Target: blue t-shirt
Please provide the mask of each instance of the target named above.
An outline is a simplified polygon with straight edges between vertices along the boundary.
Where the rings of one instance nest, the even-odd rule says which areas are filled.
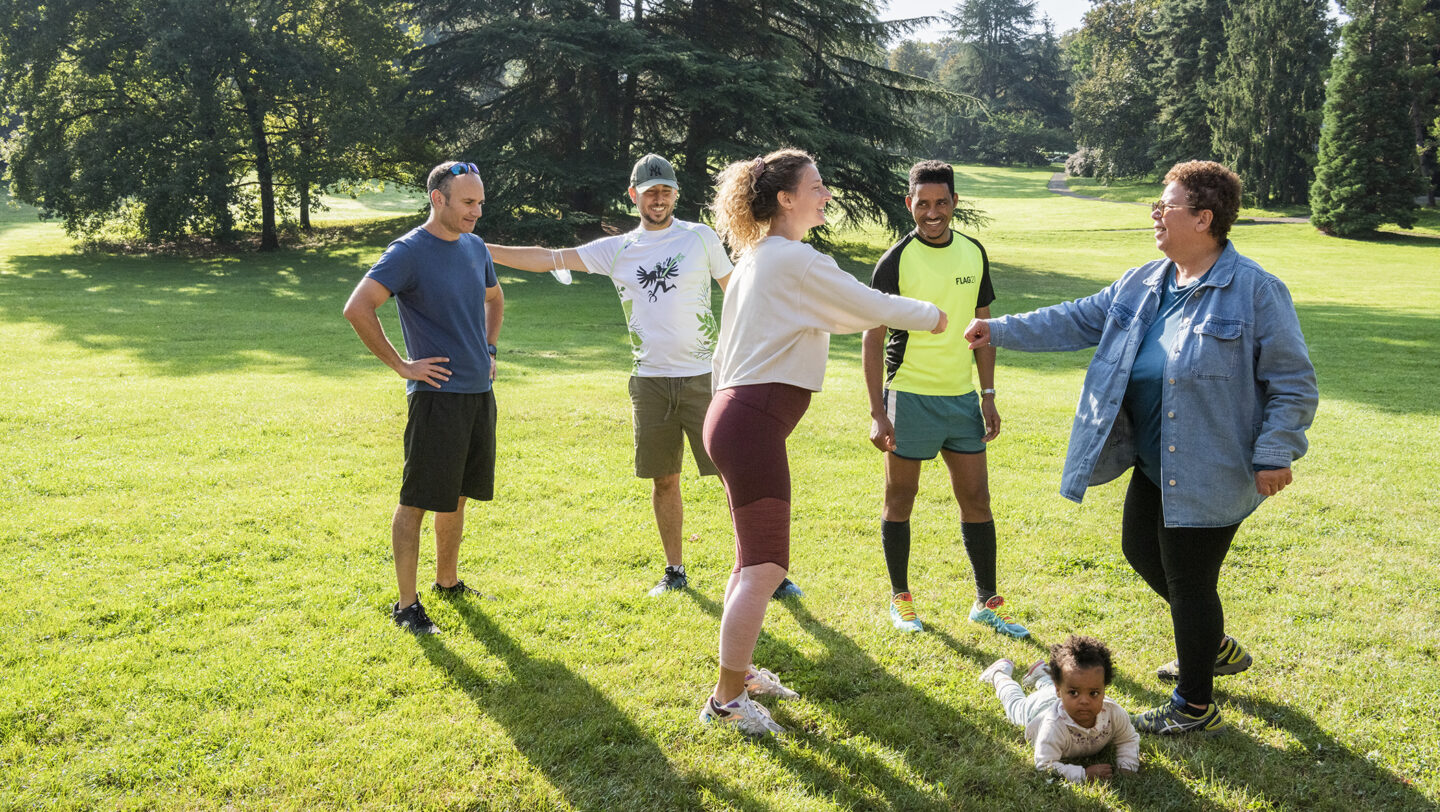
[[[451,377],[437,389],[425,382],[407,381],[407,392],[426,391],[479,394],[490,390],[490,357],[487,347],[485,303],[486,288],[498,284],[490,253],[482,238],[469,232],[452,242],[435,236],[420,226],[392,242],[366,275],[386,287],[396,298],[407,356],[412,360],[430,357],[447,357]]]
[[[1161,445],[1161,411],[1166,361],[1181,324],[1185,304],[1207,274],[1183,288],[1177,286],[1174,267],[1167,269],[1157,316],[1141,340],[1122,405],[1129,411],[1133,425],[1138,469],[1156,484],[1161,481],[1160,451]]]

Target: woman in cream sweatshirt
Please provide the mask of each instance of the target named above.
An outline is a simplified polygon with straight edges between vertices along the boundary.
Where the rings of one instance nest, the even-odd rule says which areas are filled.
[[[750,702],[750,696],[796,697],[774,674],[750,662],[770,597],[789,569],[790,482],[785,440],[807,410],[811,394],[821,389],[831,333],[855,333],[883,324],[909,330],[943,332],[947,316],[932,304],[878,292],[841,270],[833,259],[800,241],[811,228],[825,224],[825,208],[831,196],[812,157],[800,150],[782,149],[761,158],[731,164],[720,176],[715,204],[717,230],[739,257],[723,306],[713,374],[715,390],[704,428],[704,443],[724,482],[736,535],[737,562],[727,586],[721,625],[718,682],[699,715],[702,722],[731,724],[751,736],[784,732],[763,706]]]

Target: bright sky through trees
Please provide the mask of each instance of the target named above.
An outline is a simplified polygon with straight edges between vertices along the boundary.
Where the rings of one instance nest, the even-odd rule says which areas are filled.
[[[1085,11],[1089,9],[1090,4],[1081,0],[1036,0],[1036,19],[1048,15],[1054,23],[1056,35],[1080,26]],[[943,0],[889,0],[888,7],[880,16],[884,19],[896,19],[940,14],[952,10],[958,2],[947,2]],[[912,36],[923,41],[937,40],[948,27],[944,22],[924,29],[917,30]]]

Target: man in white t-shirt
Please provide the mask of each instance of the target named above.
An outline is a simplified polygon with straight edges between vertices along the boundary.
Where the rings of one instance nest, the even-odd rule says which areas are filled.
[[[616,287],[630,332],[634,361],[629,387],[634,412],[635,476],[652,480],[652,505],[667,563],[663,577],[650,592],[651,596],[688,586],[682,555],[683,506],[679,482],[685,436],[701,476],[718,473],[702,446],[701,433],[711,394],[711,363],[718,327],[711,305],[711,278],[725,289],[733,266],[716,233],[707,225],[674,219],[673,212],[679,191],[673,166],[664,158],[650,153],[633,165],[628,192],[642,219],[635,230],[566,249],[488,245],[495,262],[519,270],[538,272],[576,270],[607,276]],[[562,282],[569,276],[557,273]]]

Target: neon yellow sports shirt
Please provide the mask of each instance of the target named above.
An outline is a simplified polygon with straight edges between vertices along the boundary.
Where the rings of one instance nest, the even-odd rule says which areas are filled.
[[[987,253],[978,241],[952,230],[949,241],[943,246],[929,245],[913,230],[884,254],[875,267],[870,285],[881,291],[931,302],[941,308],[950,320],[950,328],[940,335],[888,329],[885,359],[887,389],[925,395],[959,395],[974,391],[972,376],[973,353],[962,335],[976,308],[988,306],[995,298],[989,273]]]

